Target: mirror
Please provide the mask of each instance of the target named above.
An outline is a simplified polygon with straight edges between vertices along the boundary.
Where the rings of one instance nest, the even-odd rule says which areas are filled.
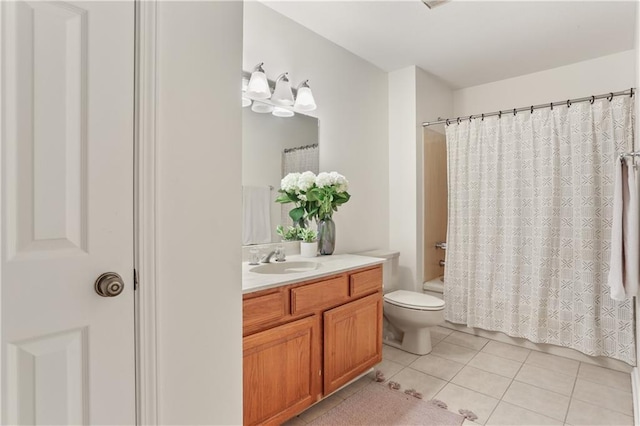
[[[242,182],[243,188],[243,245],[261,244],[281,241],[275,230],[278,224],[293,225],[287,213],[294,206],[290,204],[281,205],[275,202],[282,177],[289,173],[310,170],[317,174],[319,170],[319,155],[318,151],[319,133],[319,122],[317,118],[297,113],[290,117],[278,117],[268,113],[256,113],[252,109],[269,109],[266,103],[253,101],[254,105],[243,108]]]

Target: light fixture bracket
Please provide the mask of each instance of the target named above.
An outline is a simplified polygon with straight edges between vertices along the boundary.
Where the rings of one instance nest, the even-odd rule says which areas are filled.
[[[452,0],[422,0],[422,1],[429,9],[433,9],[437,7],[441,6],[451,1]]]
[[[277,84],[278,81],[282,80],[286,82],[289,82],[288,73],[289,72],[285,72],[281,74],[276,78],[275,83]]]
[[[275,83],[277,82],[268,78],[267,80],[271,91],[275,90]],[[251,75],[251,72],[248,72],[243,70],[242,73],[242,77],[245,78],[249,79]],[[294,97],[297,96],[297,88],[293,87],[292,86],[292,90]],[[288,78],[288,71],[287,73],[283,73],[283,74],[287,74],[287,80]],[[280,78],[281,74],[278,78]]]

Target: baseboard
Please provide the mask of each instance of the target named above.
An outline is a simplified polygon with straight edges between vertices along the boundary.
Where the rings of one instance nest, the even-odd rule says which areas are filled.
[[[634,417],[634,423],[636,426],[640,425],[640,418],[639,414],[640,406],[640,372],[638,367],[634,367],[631,372],[632,390],[633,405]]]

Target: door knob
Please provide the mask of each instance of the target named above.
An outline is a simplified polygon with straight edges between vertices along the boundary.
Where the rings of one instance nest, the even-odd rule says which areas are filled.
[[[123,291],[124,287],[124,282],[121,276],[116,273],[112,272],[108,272],[100,275],[95,282],[94,288],[97,294],[103,297],[114,297],[119,295]]]

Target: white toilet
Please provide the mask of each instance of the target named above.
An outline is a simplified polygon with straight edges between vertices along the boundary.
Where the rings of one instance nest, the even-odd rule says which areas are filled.
[[[400,289],[398,273],[398,260],[400,253],[396,251],[376,250],[360,254],[385,259],[383,266],[383,286],[384,290],[383,309],[385,320],[384,343],[418,355],[425,355],[432,351],[430,328],[444,322],[444,300],[435,296],[419,292]]]

